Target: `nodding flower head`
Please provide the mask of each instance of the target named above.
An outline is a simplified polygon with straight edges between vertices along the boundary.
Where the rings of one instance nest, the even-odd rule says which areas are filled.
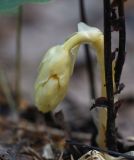
[[[52,47],[52,48],[48,50],[40,65],[39,70],[39,74],[35,84],[35,99],[36,103],[39,108],[39,110],[43,112],[47,112],[53,110],[59,103],[64,97],[66,93],[71,74],[72,74],[73,64],[72,57],[64,47],[63,45],[59,45],[59,46]]]
[[[101,35],[103,34],[96,28],[90,26],[87,30],[87,25],[86,25],[82,23],[79,24],[79,28],[83,29],[79,31],[74,34],[65,41],[64,44],[55,46],[49,49],[42,60],[41,64],[40,64],[38,76],[35,85],[35,102],[39,110],[43,112],[47,112],[52,110],[62,101],[66,94],[70,78],[73,72],[74,65],[76,60],[78,50],[80,45],[84,43],[91,43],[95,48],[99,47],[96,45],[99,37],[98,34]]]

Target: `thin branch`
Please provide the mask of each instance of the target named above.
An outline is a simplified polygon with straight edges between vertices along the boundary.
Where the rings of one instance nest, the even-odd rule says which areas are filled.
[[[107,125],[106,138],[106,142],[108,149],[115,150],[116,150],[117,146],[116,141],[115,121],[114,105],[113,88],[112,68],[112,62],[111,45],[111,7],[110,0],[104,0],[104,52],[105,70],[106,88],[107,97],[108,103],[109,104],[107,110]]]
[[[124,64],[126,52],[125,54],[126,35],[125,19],[124,10],[124,2],[121,0],[116,0],[117,2],[118,7],[119,21],[119,50],[117,59],[115,69],[115,80],[116,88],[117,90],[120,82],[120,81],[122,70]]]
[[[89,80],[91,85],[90,84],[91,90],[90,88],[91,92],[91,98],[94,99],[96,98],[95,87],[94,73],[93,64],[92,57],[90,53],[89,47],[88,45],[84,45],[85,54],[86,60],[86,65],[87,67]],[[79,0],[80,15],[81,21],[85,23],[87,23],[87,21],[85,13],[84,0]]]
[[[18,107],[20,99],[21,93],[20,88],[21,72],[21,41],[22,25],[22,20],[23,8],[21,5],[18,9],[17,23],[17,27],[16,40],[16,77],[15,82],[16,98],[16,106]]]

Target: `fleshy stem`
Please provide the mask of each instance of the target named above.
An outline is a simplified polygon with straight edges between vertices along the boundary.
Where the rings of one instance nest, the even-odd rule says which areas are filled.
[[[106,90],[108,102],[109,104],[107,110],[107,123],[106,138],[106,142],[108,149],[115,151],[117,148],[116,136],[115,123],[114,103],[113,90],[113,85],[112,68],[112,62],[111,45],[111,5],[110,0],[104,0],[104,52],[105,70],[106,86]]]
[[[64,46],[65,50],[67,50],[67,53],[71,53],[71,49],[72,49],[77,46],[80,46],[82,44],[91,44],[92,47],[96,49],[98,63],[100,64],[101,70],[102,86],[102,96],[106,96],[106,90],[104,86],[105,83],[104,68],[104,40],[103,34],[100,32],[96,32],[92,33],[92,26],[90,30],[89,28],[89,32],[87,31],[76,32],[70,39],[65,41]]]
[[[72,51],[70,50],[76,46],[78,46],[85,43],[89,43],[89,41],[88,36],[84,35],[87,33],[85,32],[86,33],[82,32],[77,32],[73,35],[72,36],[69,40],[66,40],[64,44],[64,48],[69,52]]]
[[[16,99],[16,106],[18,107],[20,100],[21,92],[20,88],[21,72],[21,40],[22,24],[22,20],[23,8],[21,5],[18,9],[17,22],[17,26],[16,41],[16,76],[15,83]]]
[[[97,52],[100,52],[101,51],[102,52],[103,48],[103,36],[101,32],[97,33],[99,32],[96,32],[92,33],[92,26],[90,30],[89,28],[89,32],[87,31],[83,31],[77,32],[74,34],[73,34],[71,38],[67,39],[64,43],[64,47],[68,52],[72,51],[70,50],[73,49],[73,48],[82,44],[90,44],[95,48]],[[101,53],[99,53],[101,54],[103,54]]]
[[[92,57],[90,53],[89,47],[86,43],[86,45],[84,45],[85,55],[86,61],[86,65],[87,67],[89,80],[91,89],[91,98],[94,99],[96,98],[95,87],[94,72],[93,66]],[[81,21],[87,24],[86,16],[85,13],[84,4],[84,0],[79,0],[80,15]]]
[[[97,31],[92,30],[92,27],[88,29],[90,30],[88,31],[79,32],[74,35],[68,40],[64,43],[64,47],[67,51],[67,53],[71,51],[71,49],[75,47],[75,46],[79,46],[81,44],[85,43],[89,44],[96,49],[97,56],[97,60],[100,65],[101,76],[102,84],[101,82],[102,86],[101,85],[102,90],[101,93],[102,97],[106,97],[106,87],[104,86],[105,84],[105,74],[104,57],[104,37],[102,33]],[[105,134],[106,130],[107,114],[107,109],[105,108],[101,108],[99,112],[99,121],[97,127],[98,125],[98,131],[99,131],[98,135],[97,140],[98,145],[103,148],[106,148],[106,138]]]

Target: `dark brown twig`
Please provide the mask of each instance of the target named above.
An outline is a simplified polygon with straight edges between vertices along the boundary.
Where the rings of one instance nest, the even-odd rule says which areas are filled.
[[[104,53],[105,69],[106,87],[107,98],[108,102],[107,115],[107,125],[106,138],[106,142],[108,149],[115,151],[117,147],[116,140],[115,120],[114,103],[113,90],[113,86],[112,69],[112,62],[111,45],[111,5],[110,0],[104,0]]]
[[[95,84],[94,75],[93,66],[92,57],[90,53],[89,47],[87,44],[85,45],[84,46],[86,61],[86,65],[87,67],[89,80],[91,85],[90,84],[91,90],[90,88],[91,92],[91,98],[94,99],[96,98],[95,88]],[[84,0],[79,0],[80,15],[81,21],[85,23],[87,23],[85,12],[84,4]]]
[[[115,67],[115,80],[116,88],[117,90],[120,82],[120,81],[122,70],[124,64],[125,58],[126,53],[125,52],[126,34],[125,22],[124,7],[124,2],[121,0],[116,0],[118,6],[119,22],[119,50],[117,59]]]

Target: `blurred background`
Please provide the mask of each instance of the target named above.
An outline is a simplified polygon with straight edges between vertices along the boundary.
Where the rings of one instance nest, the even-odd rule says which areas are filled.
[[[77,31],[77,25],[80,21],[79,0],[52,0],[46,4],[30,4],[24,5],[23,10],[22,40],[21,46],[22,48],[21,63],[21,99],[26,103],[30,104],[34,104],[34,84],[37,76],[39,63],[40,63],[45,53],[49,48],[53,46],[64,42],[66,38],[70,36],[73,33]],[[73,76],[72,76],[67,95],[65,99],[59,106],[59,108],[62,108],[66,114],[64,115],[68,121],[78,122],[78,124],[81,124],[83,119],[89,118],[90,116],[89,108],[92,100],[90,90],[90,85],[86,67],[85,58],[83,47],[81,47],[79,53]],[[2,13],[0,16],[0,63],[2,68],[5,72],[8,80],[9,85],[14,92],[15,86],[15,63],[16,41],[16,15],[14,14]],[[121,81],[125,84],[125,88],[119,96],[134,95],[134,76],[133,72],[134,68],[134,43],[133,39],[134,29],[133,31],[134,23],[134,15],[133,13],[134,1],[130,0],[125,3],[126,19],[127,34],[126,49],[127,52],[125,64],[123,70]],[[85,6],[86,16],[88,21],[88,25],[97,27],[103,31],[103,0],[85,0]],[[91,49],[92,58],[94,62],[95,81],[96,97],[100,96],[100,78],[98,66],[96,59],[95,53],[93,49]],[[118,33],[115,32],[113,35],[113,49],[117,46],[118,40]]]

